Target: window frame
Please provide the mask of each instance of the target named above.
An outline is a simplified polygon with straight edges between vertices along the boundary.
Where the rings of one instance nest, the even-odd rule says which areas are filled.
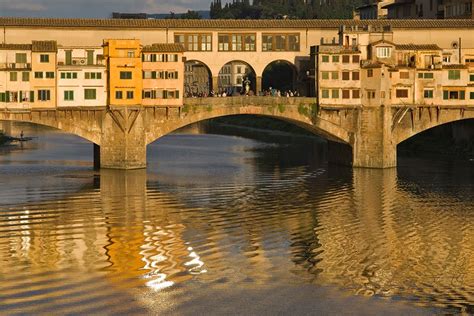
[[[181,44],[183,45],[186,51],[195,51],[208,52],[213,50],[213,34],[205,32],[193,33],[187,32],[183,33],[179,32],[174,34],[174,43]],[[183,41],[177,39],[182,37]]]
[[[409,89],[399,89],[397,88],[395,92],[396,99],[397,98],[408,98],[409,96]],[[405,95],[405,93],[404,93],[403,94],[404,95],[399,95],[406,91],[406,96],[402,96]]]
[[[40,54],[40,63],[47,63],[51,62],[49,60],[49,54]]]
[[[74,101],[74,90],[64,90],[64,101]]]
[[[132,71],[120,71],[119,76],[120,80],[132,80],[133,76]]]
[[[262,52],[301,52],[301,34],[292,32],[286,33],[287,32],[280,33],[273,32],[271,33],[262,33],[262,47],[261,45]],[[293,43],[291,39],[296,39]]]
[[[376,57],[379,58],[390,58],[392,54],[392,47],[390,46],[378,46],[380,47],[376,47]]]
[[[256,41],[257,33],[218,33],[218,51],[221,52],[247,51],[256,51]]]
[[[97,89],[87,88],[85,88],[84,91],[84,100],[97,100]],[[88,95],[91,93],[92,93],[92,95]]]
[[[458,69],[451,69],[449,70],[448,71],[448,80],[460,80],[461,78],[461,71]]]

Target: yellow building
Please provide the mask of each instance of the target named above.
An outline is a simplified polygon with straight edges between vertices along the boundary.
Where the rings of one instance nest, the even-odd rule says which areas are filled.
[[[142,71],[141,48],[140,41],[135,39],[109,39],[104,41],[103,48],[108,70],[108,104],[112,106],[119,106],[142,105]]]
[[[31,64],[32,68],[31,89],[34,93],[35,99],[31,100],[33,103],[33,107],[40,108],[47,108],[56,107],[56,88],[57,46],[56,41],[32,41]]]

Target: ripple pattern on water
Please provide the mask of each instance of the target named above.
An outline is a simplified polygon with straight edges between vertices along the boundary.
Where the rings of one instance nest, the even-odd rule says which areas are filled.
[[[270,166],[261,152],[248,150],[263,145],[242,139],[194,135],[200,140],[194,145],[191,137],[183,137],[181,145],[154,144],[151,153],[162,147],[164,154],[152,161],[149,171],[92,171],[86,168],[43,172],[41,168],[26,169],[0,163],[0,169],[9,169],[9,174],[3,174],[0,183],[11,183],[0,191],[0,303],[5,313],[104,313],[140,313],[153,310],[153,301],[170,295],[175,291],[191,295],[197,286],[204,292],[240,288],[279,288],[283,286],[333,286],[352,294],[390,298],[454,312],[474,313],[474,213],[473,182],[453,180],[451,172],[406,169],[390,170],[353,170],[321,164],[315,167],[299,163]],[[196,158],[191,165],[179,159],[191,148]],[[208,168],[208,156],[213,156],[214,163],[222,158],[224,167]]]

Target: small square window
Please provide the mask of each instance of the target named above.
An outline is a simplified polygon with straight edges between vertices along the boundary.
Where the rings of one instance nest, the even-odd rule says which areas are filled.
[[[350,97],[350,90],[342,90],[342,98],[345,99],[349,99]]]
[[[117,99],[121,99],[123,98],[123,94],[122,91],[116,91],[115,94],[115,98]]]
[[[84,92],[84,98],[87,100],[95,100],[96,98],[96,89],[85,89]]]
[[[429,99],[433,98],[433,90],[429,89],[425,89],[427,90],[424,90],[424,98],[429,98]]]
[[[332,62],[334,63],[338,63],[339,61],[339,55],[333,55],[332,58]]]
[[[120,79],[132,79],[132,72],[128,71],[121,71],[120,74]]]
[[[350,72],[346,71],[343,71],[342,74],[342,80],[350,80]]]
[[[324,63],[328,63],[329,61],[329,56],[327,55],[323,55],[321,59],[322,62]]]
[[[334,99],[338,99],[339,97],[339,89],[332,89],[331,92],[331,97]]]
[[[460,70],[449,70],[448,75],[448,79],[451,80],[459,80],[460,78]]]
[[[324,80],[328,80],[329,78],[329,72],[328,72],[325,71],[321,73],[321,78]]]
[[[360,90],[352,90],[352,98],[355,99],[359,99],[360,97]]]
[[[342,58],[342,63],[349,63],[350,61],[350,56],[348,55],[343,55]]]
[[[73,101],[74,99],[74,91],[70,90],[66,90],[65,92],[64,90],[64,100],[67,101]]]
[[[132,91],[127,91],[127,99],[133,99],[134,97],[134,92]]]
[[[45,54],[41,54],[40,57],[40,62],[43,63],[49,63],[49,55]]]
[[[322,92],[322,98],[329,98],[329,90],[325,89],[323,89]]]
[[[396,97],[399,98],[408,98],[408,89],[396,89]]]

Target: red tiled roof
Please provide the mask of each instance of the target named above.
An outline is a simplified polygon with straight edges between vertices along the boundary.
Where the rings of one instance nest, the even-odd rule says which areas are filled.
[[[31,44],[0,44],[0,50],[31,50],[32,46]]]
[[[341,25],[354,26],[364,26],[368,25],[377,26],[385,26],[390,25],[394,28],[416,29],[421,28],[474,28],[474,19],[436,20],[423,19],[413,20],[365,20],[333,19],[291,20],[214,20],[204,19],[200,20],[170,19],[151,20],[149,19],[97,19],[75,18],[29,18],[7,17],[0,17],[0,27],[15,27],[70,28],[112,28],[141,29],[145,28],[198,29],[220,29],[235,28],[239,29],[260,28],[264,29],[307,28],[325,28],[338,29]]]
[[[35,52],[56,52],[57,50],[57,42],[55,41],[32,41],[32,51]]]
[[[396,47],[397,50],[442,50],[438,45],[434,44],[397,44]]]
[[[183,52],[185,51],[184,47],[180,44],[174,44],[160,43],[156,43],[148,46],[144,46],[142,50],[144,52]]]

